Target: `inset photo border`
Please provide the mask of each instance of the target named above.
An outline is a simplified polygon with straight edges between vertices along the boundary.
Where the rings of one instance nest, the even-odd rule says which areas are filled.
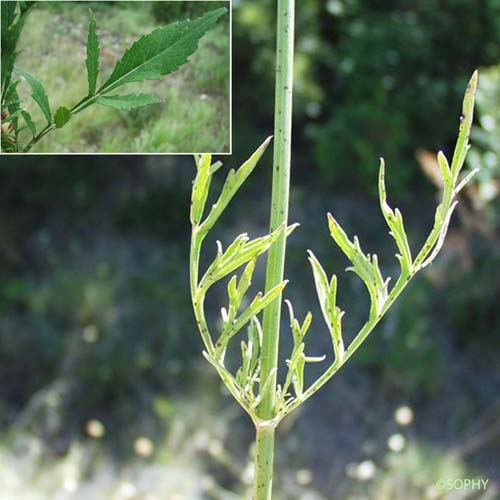
[[[94,1],[58,0],[24,1],[1,0],[1,154],[193,154],[207,153],[227,155],[232,153],[232,17],[230,0],[128,0]]]

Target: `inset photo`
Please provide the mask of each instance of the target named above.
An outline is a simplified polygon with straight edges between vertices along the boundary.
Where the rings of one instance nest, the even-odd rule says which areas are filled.
[[[68,154],[158,154],[231,153],[231,1],[201,0],[125,1],[1,1],[1,153]]]

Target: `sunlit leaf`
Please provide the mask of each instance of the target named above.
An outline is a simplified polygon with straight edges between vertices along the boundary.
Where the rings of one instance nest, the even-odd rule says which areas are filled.
[[[188,19],[173,23],[165,27],[158,28],[148,34],[143,36],[128,49],[117,63],[110,76],[98,91],[99,94],[106,93],[124,84],[151,79],[158,79],[174,71],[187,62],[189,57],[194,53],[197,48],[198,42],[205,33],[216,23],[217,19],[227,12],[227,8],[220,8],[211,11],[199,18],[192,21]]]

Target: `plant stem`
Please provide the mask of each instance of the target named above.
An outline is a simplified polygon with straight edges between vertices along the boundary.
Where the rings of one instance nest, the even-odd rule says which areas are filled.
[[[32,138],[28,144],[24,147],[23,152],[29,152],[33,146],[52,130],[55,128],[55,124],[51,122],[51,124],[46,125],[36,137]]]
[[[295,9],[294,0],[278,0],[277,17],[276,89],[275,94],[275,116],[274,133],[275,139],[273,169],[270,228],[271,232],[288,221],[292,116],[293,66],[294,36],[294,19]],[[281,298],[277,298],[264,312],[263,321],[263,339],[261,357],[260,390],[262,401],[258,409],[258,414],[261,420],[266,421],[271,420],[275,414],[276,384],[276,371],[278,359],[280,321],[281,313]],[[271,500],[274,448],[274,427],[265,426],[257,429],[254,490],[254,500]],[[283,281],[286,246],[286,233],[285,230],[269,251],[266,272],[266,292]],[[264,384],[268,385],[265,393],[263,393]]]
[[[254,500],[270,500],[272,496],[273,462],[274,458],[274,448],[275,428],[271,426],[257,428],[256,436],[256,447],[254,481]]]
[[[43,137],[56,128],[54,122],[50,123],[45,128],[24,147],[23,152],[29,152],[33,146],[39,142]],[[90,97],[88,96],[83,99],[70,110],[72,116],[82,111],[87,107],[94,103],[99,96],[100,98],[100,94]]]

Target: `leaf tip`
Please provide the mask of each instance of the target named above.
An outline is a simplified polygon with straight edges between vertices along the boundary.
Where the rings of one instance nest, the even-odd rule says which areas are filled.
[[[385,175],[385,162],[383,158],[380,158],[379,167],[379,184],[383,185],[380,187],[384,187]]]
[[[282,231],[286,229],[286,235],[287,237],[291,235],[296,228],[300,226],[300,224],[299,223],[295,223],[288,226],[287,227],[284,223],[283,226],[283,228],[280,228],[280,231]]]
[[[478,69],[476,69],[473,73],[468,86],[469,91],[475,93],[475,92],[477,88],[479,73]]]
[[[337,225],[337,222],[330,211],[329,213],[328,211],[327,216],[327,217],[329,224],[332,224]]]

